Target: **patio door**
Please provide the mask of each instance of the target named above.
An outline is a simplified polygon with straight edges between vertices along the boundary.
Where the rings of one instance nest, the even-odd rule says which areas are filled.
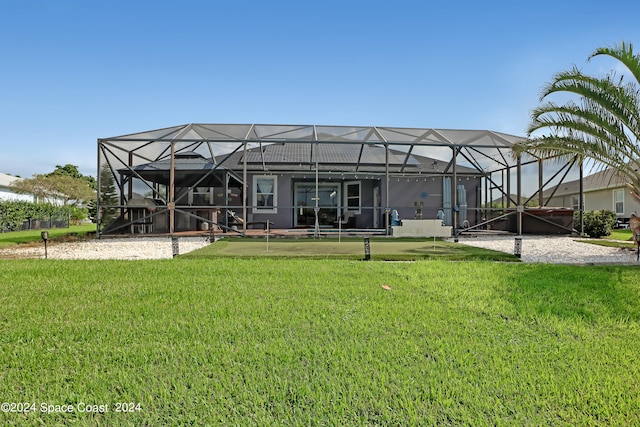
[[[294,205],[296,206],[294,218],[294,227],[315,227],[315,214],[314,209],[316,205],[316,185],[312,182],[299,182],[294,184]],[[318,221],[320,226],[333,227],[338,218],[338,211],[340,207],[341,193],[340,184],[334,183],[318,183]]]

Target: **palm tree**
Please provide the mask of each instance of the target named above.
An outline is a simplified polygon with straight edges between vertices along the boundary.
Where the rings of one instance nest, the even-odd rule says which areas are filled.
[[[552,94],[561,93],[573,94],[579,97],[579,102],[569,101],[563,105],[548,101],[536,108],[532,113],[532,122],[528,129],[528,140],[517,147],[516,152],[526,152],[543,157],[571,158],[575,156],[596,160],[597,169],[611,168],[627,181],[632,197],[640,203],[640,54],[634,54],[632,45],[622,42],[620,46],[598,48],[589,56],[588,61],[597,56],[604,55],[614,58],[624,65],[633,77],[632,81],[625,81],[613,71],[602,77],[595,77],[584,74],[575,67],[568,71],[560,72],[553,77],[553,81],[543,88],[540,99],[541,103]]]

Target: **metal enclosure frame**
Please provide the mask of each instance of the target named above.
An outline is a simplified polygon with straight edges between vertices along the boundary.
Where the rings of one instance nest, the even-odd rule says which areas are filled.
[[[175,235],[177,221],[195,220],[231,230],[225,215],[222,220],[198,213],[198,209],[222,211],[237,210],[245,219],[256,206],[249,205],[248,174],[302,174],[316,183],[316,216],[318,211],[318,184],[321,179],[351,180],[361,176],[377,180],[382,197],[381,206],[363,206],[367,209],[381,209],[384,213],[384,233],[389,234],[390,216],[394,203],[389,184],[394,179],[449,179],[457,185],[450,185],[450,206],[439,206],[452,217],[454,238],[463,232],[485,230],[500,222],[516,220],[516,232],[523,235],[523,217],[533,217],[558,227],[562,233],[576,232],[575,228],[559,225],[545,217],[551,208],[547,206],[542,191],[555,189],[577,168],[582,179],[582,163],[580,159],[562,163],[555,162],[550,175],[543,167],[547,162],[528,153],[514,156],[512,147],[526,138],[487,130],[451,130],[447,129],[343,126],[245,124],[188,124],[97,140],[98,190],[98,235],[131,232],[167,214],[169,223],[165,234]],[[476,198],[485,202],[469,209],[479,211],[475,221],[459,221],[459,183],[465,177],[479,180]],[[201,205],[184,202],[200,186],[218,187],[225,195],[224,200]],[[283,162],[270,156],[277,146],[295,144],[299,153],[295,161]],[[537,183],[527,200],[523,196],[523,168],[536,169]],[[342,150],[349,145],[350,158],[332,158],[330,153]],[[430,169],[419,162],[418,158],[433,161]],[[529,207],[532,201],[537,201],[536,210]],[[238,200],[230,201],[228,194],[235,195]],[[246,233],[247,221],[239,232]],[[582,196],[579,211],[583,214]],[[142,198],[139,189],[147,193]],[[496,194],[501,202],[496,206]],[[283,206],[295,210],[297,206]]]

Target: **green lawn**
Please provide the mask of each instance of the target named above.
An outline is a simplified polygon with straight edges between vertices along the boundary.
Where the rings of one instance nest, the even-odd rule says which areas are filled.
[[[23,231],[0,233],[0,248],[20,244],[35,242],[41,242],[41,232],[45,230],[26,230],[28,231]],[[84,224],[86,225],[73,226],[66,228],[54,228],[46,230],[49,235],[49,239],[54,240],[68,238],[68,236],[83,236],[88,233],[96,231],[96,224]]]
[[[268,258],[179,259],[156,261],[72,261],[34,260],[0,261],[0,394],[3,402],[34,402],[35,413],[0,413],[0,424],[20,426],[62,425],[129,426],[148,425],[330,425],[351,426],[392,425],[640,425],[640,298],[638,266],[575,266],[508,263],[423,261],[403,263]],[[51,405],[70,405],[74,413],[41,413]],[[108,405],[106,413],[79,413],[86,405]],[[131,413],[115,412],[121,402],[134,402]]]
[[[584,239],[580,240],[576,240],[581,242],[586,243],[609,247],[622,248],[633,249],[637,247],[635,243],[631,241],[624,241],[605,239]]]
[[[182,256],[186,258],[254,257],[268,257],[332,259],[349,259],[356,260],[365,258],[364,238],[345,238],[340,241],[335,238],[330,238],[315,240],[307,238],[301,239],[288,239],[278,238],[274,239],[254,238],[248,239],[228,238]],[[449,260],[484,260],[516,262],[520,259],[511,254],[447,242],[441,240],[409,238],[370,238],[370,260],[406,260],[436,259]]]
[[[616,230],[612,230],[611,235],[606,237],[604,238],[606,239],[617,240],[625,241],[629,241],[633,240],[632,230],[614,229]]]
[[[631,230],[617,230],[612,230],[611,235],[604,237],[600,239],[584,239],[579,241],[592,244],[603,246],[621,248],[626,248],[630,249],[637,248],[637,246],[634,242],[632,232]]]

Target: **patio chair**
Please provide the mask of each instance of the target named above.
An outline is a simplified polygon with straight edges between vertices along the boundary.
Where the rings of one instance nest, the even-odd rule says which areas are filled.
[[[230,227],[242,228],[245,223],[245,219],[239,216],[233,211],[229,210],[228,213],[232,220],[230,223]],[[246,226],[248,227],[252,225],[261,225],[264,231],[268,228],[272,228],[273,222],[269,220],[264,221],[252,221],[246,222]]]

